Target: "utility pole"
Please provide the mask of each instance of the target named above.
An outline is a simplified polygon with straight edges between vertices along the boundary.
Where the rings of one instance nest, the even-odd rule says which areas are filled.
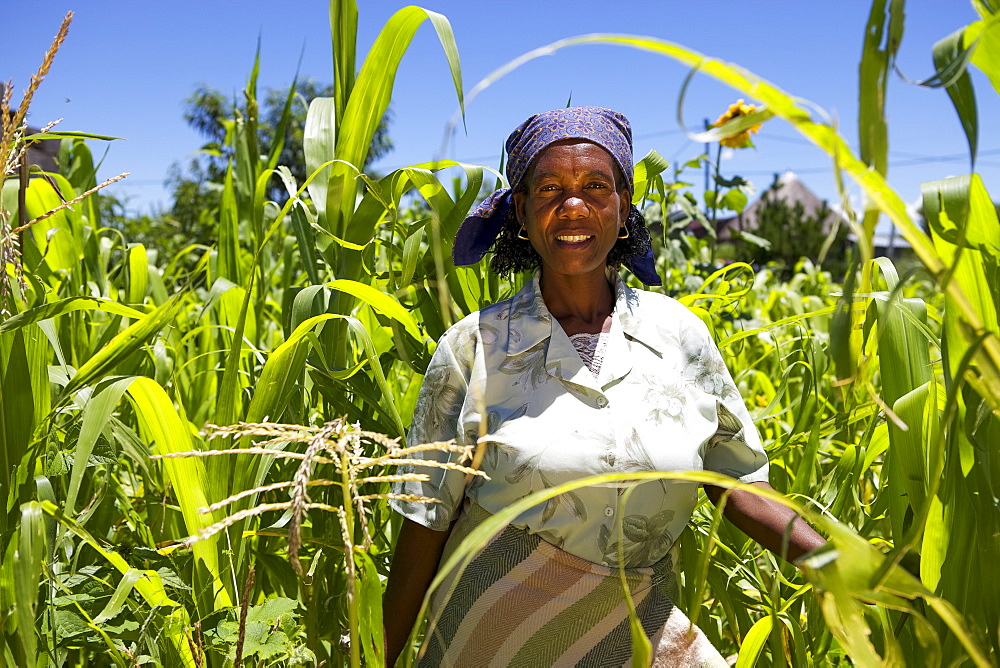
[[[711,167],[709,158],[710,152],[710,143],[706,142],[704,145],[704,153],[705,157],[704,164],[704,191],[706,194],[709,189],[710,179],[710,173]],[[705,118],[703,121],[705,132],[710,128],[709,119]],[[705,203],[705,214],[707,218],[711,212],[706,198]]]

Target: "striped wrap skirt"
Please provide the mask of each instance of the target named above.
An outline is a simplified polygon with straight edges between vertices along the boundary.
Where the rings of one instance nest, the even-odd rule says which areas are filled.
[[[446,581],[432,596],[429,629],[418,657],[419,667],[457,666],[463,668],[493,666],[584,666],[591,667],[630,666],[632,662],[632,632],[628,605],[618,569],[597,564],[571,554],[522,529],[507,526],[477,554],[457,580]],[[625,568],[625,579],[641,626],[652,647],[652,666],[694,666],[723,667],[728,665],[704,635],[672,602],[677,584],[669,555],[650,568]],[[462,539],[490,514],[475,504],[469,504],[457,521],[442,559],[442,564]]]

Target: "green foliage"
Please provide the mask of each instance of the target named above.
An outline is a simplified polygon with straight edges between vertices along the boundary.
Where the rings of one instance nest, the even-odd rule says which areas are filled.
[[[789,202],[780,196],[781,183],[777,177],[761,199],[762,205],[755,208],[755,226],[752,233],[735,232],[734,236],[742,241],[735,249],[735,259],[763,265],[774,263],[783,281],[791,279],[801,258],[811,258],[841,282],[846,274],[848,266],[847,252],[849,227],[829,207],[824,200],[820,208],[814,211],[808,211],[802,201]],[[757,240],[762,238],[766,243]]]
[[[306,112],[313,99],[331,96],[334,87],[307,80],[293,82],[289,87],[267,90],[259,106],[256,99],[231,100],[207,84],[199,84],[186,101],[185,121],[208,141],[186,164],[176,163],[170,167],[166,185],[170,188],[172,202],[168,210],[156,214],[127,217],[120,210],[122,206],[109,203],[116,226],[125,231],[129,238],[157,251],[162,259],[175,258],[185,247],[203,249],[218,241],[218,222],[227,166],[234,158],[236,149],[234,141],[237,124],[256,125],[256,144],[261,152],[274,156],[273,164],[285,166],[296,184],[304,182],[308,176],[303,148]],[[387,109],[373,136],[365,167],[392,150],[392,142],[387,134],[392,112]],[[267,185],[266,198],[281,205],[291,196],[280,177],[275,173]]]
[[[300,603],[292,599],[279,597],[266,599],[261,603],[249,607],[245,619],[241,620],[240,609],[230,608],[225,617],[212,629],[204,634],[209,650],[223,654],[228,662],[235,661],[237,647],[243,625],[242,659],[252,665],[299,667],[298,666],[316,666],[316,656],[305,646],[303,628],[298,622]]]
[[[395,72],[416,29],[430,18],[445,51],[460,102],[462,86],[454,40],[445,17],[412,6],[394,14],[358,70],[356,4],[347,0],[331,3],[335,83],[329,96],[312,99],[303,123],[299,98],[275,96],[259,113],[255,67],[239,105],[227,107],[221,123],[214,200],[194,200],[174,245],[157,247],[152,223],[138,245],[113,202],[93,199],[30,224],[16,253],[11,244],[12,221],[31,221],[95,186],[92,154],[79,136],[65,138],[60,176],[5,181],[0,206],[6,282],[0,331],[0,587],[0,665],[232,665],[239,653],[245,665],[380,665],[381,580],[388,572],[396,523],[385,502],[391,466],[375,463],[361,499],[343,476],[290,493],[289,480],[312,480],[288,437],[241,432],[231,439],[204,425],[245,422],[323,425],[340,416],[368,431],[402,437],[435,339],[457,318],[511,294],[518,287],[479,268],[453,268],[449,240],[481,191],[484,169],[449,162],[415,165],[378,178],[362,174],[391,96]],[[985,187],[976,174],[925,185],[929,237],[916,226],[880,172],[882,100],[866,97],[862,160],[855,159],[842,138],[783,91],[750,73],[667,42],[628,36],[587,36],[551,45],[619,44],[676,58],[758,99],[837,159],[914,247],[925,272],[900,278],[887,260],[870,258],[874,217],[857,226],[860,263],[844,285],[808,259],[786,276],[738,262],[716,270],[710,244],[682,233],[672,211],[705,221],[682,173],[653,152],[637,165],[635,202],[665,229],[654,241],[665,289],[709,322],[768,448],[774,486],[832,538],[830,546],[806,559],[803,574],[763,553],[703,502],[680,543],[685,578],[678,603],[736,665],[991,665],[1000,654],[1000,594],[990,568],[1000,561],[995,491],[1000,483],[1000,344],[997,340],[1000,273],[1000,223]],[[882,80],[902,32],[901,2],[875,2],[862,62],[873,82]],[[976,2],[984,21],[965,29],[957,58],[1000,80],[988,5]],[[377,461],[395,446],[383,436],[357,445],[356,461]],[[490,529],[482,526],[454,558],[470,554]],[[199,225],[219,230],[215,245],[193,236]],[[791,237],[788,210],[767,222]],[[303,158],[288,153],[297,125],[302,130]],[[720,205],[742,207],[731,179]],[[655,474],[732,485],[705,474]],[[347,470],[326,455],[314,471]],[[313,504],[295,520],[291,498],[302,501]],[[511,518],[535,497],[505,510]]]
[[[305,119],[309,105],[313,99],[332,96],[335,88],[331,85],[322,85],[311,79],[297,80],[287,87],[267,90],[258,109],[253,109],[257,102],[245,100],[238,104],[207,84],[199,84],[186,100],[185,121],[208,141],[202,148],[200,157],[191,162],[188,174],[176,169],[170,180],[175,190],[175,207],[181,198],[180,188],[189,182],[204,184],[205,180],[221,183],[227,163],[234,156],[234,149],[226,140],[236,119],[257,115],[257,145],[268,152],[273,147],[280,147],[276,163],[288,167],[298,183],[307,178],[303,148]],[[364,165],[365,169],[393,149],[388,133],[391,111],[386,111],[373,135],[370,148]],[[279,180],[274,179],[267,198],[283,203],[289,197]],[[174,216],[178,216],[176,208],[172,212]]]

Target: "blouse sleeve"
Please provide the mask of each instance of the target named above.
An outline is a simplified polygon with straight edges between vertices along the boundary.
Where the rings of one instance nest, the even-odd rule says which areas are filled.
[[[454,439],[459,444],[467,444],[467,437],[461,423],[474,354],[474,342],[460,323],[443,335],[428,366],[417,400],[411,425],[407,435],[407,445],[411,447],[425,443]],[[421,503],[392,498],[389,503],[392,508],[409,519],[433,530],[446,531],[458,514],[464,493],[465,473],[442,468],[408,465],[399,467],[398,473],[422,473],[430,478],[426,481],[409,481],[393,483],[393,493],[415,495],[438,499],[438,503]],[[411,459],[418,459],[458,463],[459,453],[429,450],[413,454]]]
[[[704,469],[727,475],[746,483],[768,481],[769,464],[758,432],[718,348],[704,323],[698,320],[697,325],[703,337],[699,352],[694,357],[694,381],[698,387],[716,397],[717,429],[705,444],[703,459]]]

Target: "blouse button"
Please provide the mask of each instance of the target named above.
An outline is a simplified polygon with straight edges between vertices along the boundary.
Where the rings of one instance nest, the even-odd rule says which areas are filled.
[[[608,402],[607,398],[602,396],[597,399],[597,404],[599,408],[603,408],[607,406]]]
[[[612,517],[614,514],[614,510],[611,506],[607,506],[604,510],[604,514],[608,517]]]

